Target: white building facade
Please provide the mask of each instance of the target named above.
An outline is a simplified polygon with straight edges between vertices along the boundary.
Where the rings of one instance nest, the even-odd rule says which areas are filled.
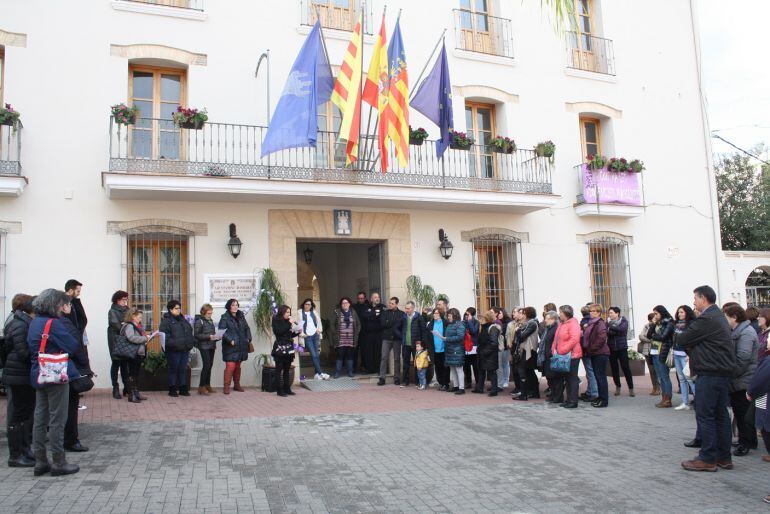
[[[20,111],[23,127],[2,126],[0,148],[0,264],[4,311],[16,292],[35,293],[75,277],[84,284],[82,299],[89,317],[89,353],[101,387],[107,385],[106,315],[114,290],[127,290],[155,328],[169,298],[179,298],[189,314],[213,299],[218,320],[229,287],[243,287],[265,267],[276,271],[292,304],[313,295],[326,319],[339,297],[363,290],[406,298],[405,278],[416,274],[462,311],[468,306],[569,304],[579,306],[591,301],[620,306],[638,331],[652,306],[689,303],[694,286],[706,283],[719,287],[720,256],[709,145],[699,86],[697,27],[688,2],[621,2],[578,0],[579,31],[562,38],[537,2],[463,1],[387,2],[388,36],[399,12],[410,78],[413,86],[444,29],[452,84],[455,130],[468,132],[478,141],[469,151],[449,149],[442,163],[436,159],[432,142],[410,147],[410,165],[387,172],[342,169],[334,139],[339,116],[328,103],[319,113],[319,147],[259,157],[267,119],[267,68],[254,75],[259,54],[270,49],[270,104],[275,107],[291,66],[317,12],[321,14],[330,62],[337,73],[360,2],[352,0],[223,1],[205,0],[55,2],[8,0],[0,5],[2,100]],[[643,160],[646,170],[632,177],[641,193],[641,206],[586,199],[577,168],[589,153]],[[201,130],[180,129],[169,120],[178,105],[206,108],[210,119]],[[384,1],[365,3],[364,70],[368,67]],[[135,126],[120,126],[109,117],[110,106],[122,102],[139,106],[141,114]],[[511,154],[496,154],[484,142],[497,135],[513,137],[519,149]],[[437,233],[443,227],[454,248],[449,260],[440,255]],[[228,251],[230,223],[244,245],[237,260]],[[335,232],[335,211],[349,211],[349,235]],[[554,158],[539,157],[532,147],[549,139],[556,145]],[[410,125],[426,127],[434,140],[439,130],[414,110]],[[260,337],[256,353],[268,352],[269,340]],[[637,29],[655,26],[654,38]],[[215,378],[221,382],[221,362],[216,362]]]

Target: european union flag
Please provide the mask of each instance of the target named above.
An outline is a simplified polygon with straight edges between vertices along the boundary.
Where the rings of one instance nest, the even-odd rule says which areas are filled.
[[[417,92],[411,102],[411,106],[423,114],[440,128],[441,137],[436,143],[437,158],[441,158],[444,152],[451,142],[452,138],[450,131],[453,126],[453,115],[451,85],[445,46],[442,42],[442,50],[430,73],[420,85]]]
[[[309,34],[294,63],[285,85],[262,144],[261,157],[285,149],[299,147],[315,147],[317,139],[317,107],[330,99],[334,83],[329,63],[322,45],[320,23],[317,21]]]

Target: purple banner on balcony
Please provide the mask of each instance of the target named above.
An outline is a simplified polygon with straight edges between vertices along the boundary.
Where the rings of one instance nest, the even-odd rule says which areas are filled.
[[[583,166],[582,172],[583,196],[585,202],[605,204],[613,203],[625,205],[641,206],[642,202],[639,173],[625,172],[621,173],[604,170],[590,170],[587,166]]]

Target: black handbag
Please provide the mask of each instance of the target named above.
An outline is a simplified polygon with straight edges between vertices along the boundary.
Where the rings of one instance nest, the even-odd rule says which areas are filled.
[[[116,339],[112,354],[112,358],[133,360],[137,358],[139,347],[142,345],[131,343],[125,335],[125,324]]]
[[[81,394],[91,390],[95,386],[93,379],[88,375],[82,375],[76,379],[70,380],[69,384],[71,389],[75,391],[76,393]]]

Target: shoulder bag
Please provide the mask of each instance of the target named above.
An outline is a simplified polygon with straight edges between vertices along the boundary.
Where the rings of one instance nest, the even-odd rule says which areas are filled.
[[[38,357],[39,371],[37,380],[39,385],[54,384],[63,384],[69,382],[67,371],[69,358],[67,353],[53,354],[46,354],[45,350],[53,318],[47,320],[42,334]]]
[[[124,325],[121,330],[115,342],[112,354],[113,357],[120,359],[135,360],[138,355],[139,347],[143,345],[131,343],[125,335],[125,327],[129,325]]]
[[[558,339],[553,342],[554,348],[550,362],[550,368],[552,372],[557,373],[569,373],[571,364],[572,355],[571,351],[564,355],[558,354]]]

